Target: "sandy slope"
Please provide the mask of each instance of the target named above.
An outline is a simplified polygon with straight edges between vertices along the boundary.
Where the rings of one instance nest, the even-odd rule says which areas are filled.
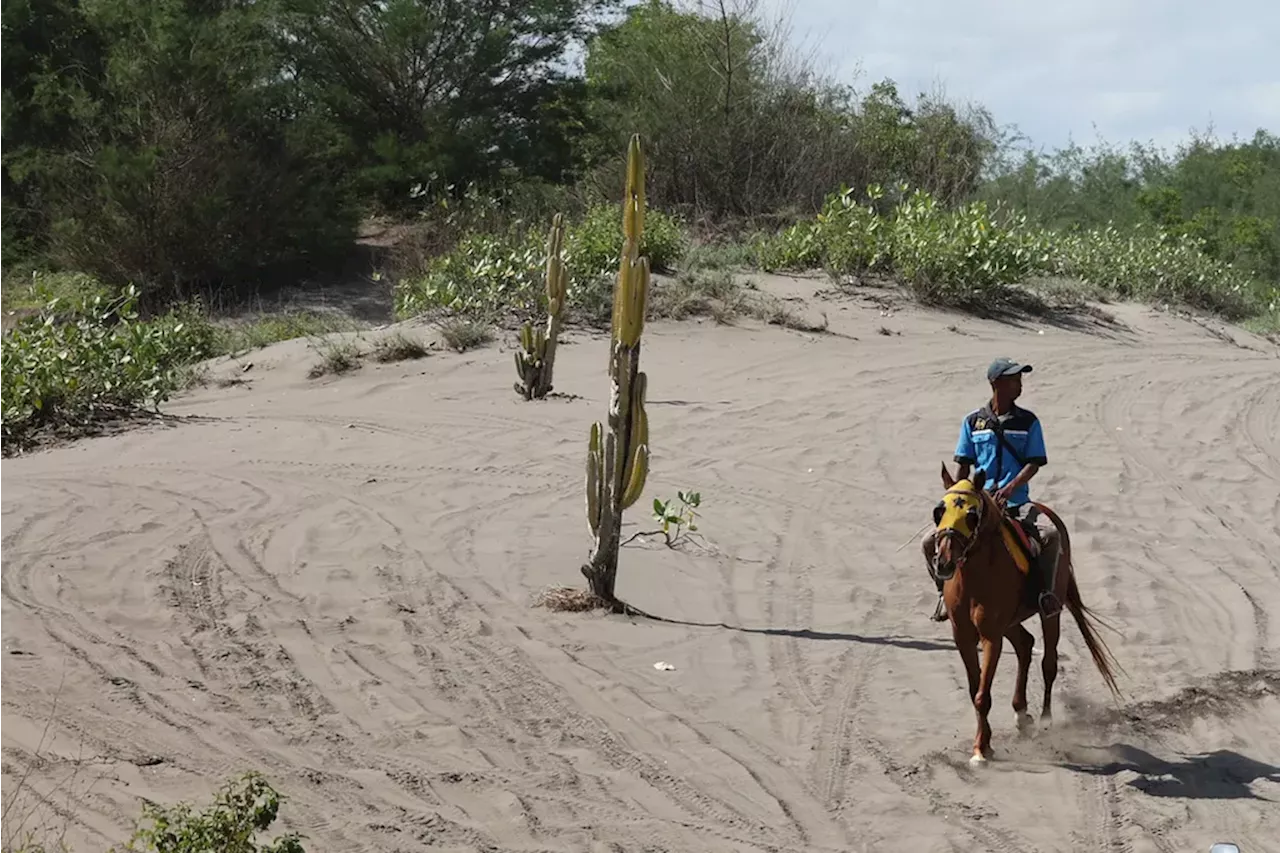
[[[1228,343],[1202,326],[1140,307],[1117,308],[1118,324],[1081,328],[1005,325],[851,301],[810,302],[840,335],[810,335],[751,325],[655,324],[645,333],[654,457],[647,498],[700,488],[710,554],[634,543],[624,551],[620,593],[671,624],[530,609],[530,594],[549,583],[577,583],[587,544],[581,477],[588,425],[606,409],[605,342],[578,334],[561,350],[558,390],[581,397],[526,404],[513,395],[511,353],[504,347],[364,369],[340,379],[306,380],[313,355],[298,341],[253,354],[250,385],[202,390],[170,408],[204,420],[85,442],[3,463],[3,746],[6,795],[28,769],[30,790],[47,793],[82,851],[122,839],[141,799],[204,798],[228,773],[259,767],[288,795],[284,823],[309,835],[313,851],[737,851],[1195,851],[1226,838],[1249,852],[1280,849],[1280,639],[1280,351],[1238,331]],[[1019,744],[1012,732],[1013,656],[1005,656],[996,691],[996,762],[977,776],[965,766],[974,727],[949,629],[928,621],[934,596],[912,539],[939,493],[938,462],[949,459],[959,418],[984,398],[983,366],[1001,352],[1035,362],[1022,402],[1044,418],[1051,462],[1034,486],[1071,524],[1084,598],[1124,635],[1105,635],[1127,672],[1125,712],[1111,708],[1072,623],[1065,626],[1055,728]],[[1038,660],[1030,681],[1034,708],[1041,688]],[[779,283],[804,296],[813,283]]]

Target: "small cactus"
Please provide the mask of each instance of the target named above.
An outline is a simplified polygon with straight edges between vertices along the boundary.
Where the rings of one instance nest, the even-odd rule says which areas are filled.
[[[649,435],[645,403],[648,377],[639,370],[640,341],[644,326],[650,278],[648,258],[638,256],[644,220],[644,162],[638,134],[632,136],[628,150],[626,190],[623,205],[623,246],[614,297],[609,367],[611,394],[607,427],[596,421],[591,427],[586,472],[586,509],[594,546],[590,562],[581,567],[593,594],[616,610],[623,608],[614,595],[621,536],[622,512],[640,499],[649,470]]]
[[[515,362],[519,380],[513,388],[526,400],[543,399],[553,390],[552,378],[558,341],[567,294],[568,274],[562,255],[565,228],[563,215],[557,213],[553,219],[548,240],[548,253],[546,273],[547,319],[546,329],[535,329],[530,321],[525,321],[520,332],[521,351],[515,352]]]

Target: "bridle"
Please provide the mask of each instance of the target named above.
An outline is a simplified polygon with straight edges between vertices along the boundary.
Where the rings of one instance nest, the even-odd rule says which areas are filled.
[[[959,537],[964,540],[964,545],[959,554],[954,560],[956,571],[961,571],[968,557],[978,542],[979,536],[987,517],[987,503],[981,490],[958,489],[953,487],[944,492],[944,500],[946,495],[964,495],[976,498],[979,505],[977,512],[978,518],[972,529],[972,534],[967,537],[953,527],[949,527],[938,532],[939,543],[945,537]],[[941,501],[938,508],[942,508]]]

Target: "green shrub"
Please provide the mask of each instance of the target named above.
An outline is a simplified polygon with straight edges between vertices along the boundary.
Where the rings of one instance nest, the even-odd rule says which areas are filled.
[[[953,210],[944,207],[928,192],[898,187],[901,199],[886,216],[875,209],[887,193],[876,184],[867,189],[868,204],[859,202],[848,188],[828,196],[816,219],[798,223],[759,245],[758,254],[764,269],[808,269],[822,267],[835,276],[880,272],[892,273],[905,282],[922,302],[961,306],[1000,298],[1000,289],[1027,277],[1041,261],[1041,247],[1019,223],[1012,227],[998,226],[983,203],[973,203]]]
[[[192,309],[181,309],[147,322],[139,321],[136,306],[139,291],[131,286],[116,300],[107,300],[102,295],[84,296],[76,300],[52,299],[39,314],[22,322],[3,338],[3,451],[7,455],[28,444],[42,430],[68,435],[83,434],[99,421],[158,407],[186,382],[186,367],[216,351],[216,331]]]
[[[401,279],[395,286],[395,314],[402,319],[441,309],[457,314],[486,317],[510,313],[526,316],[542,310],[545,290],[546,232],[532,229],[501,234],[473,233],[462,238],[450,251],[430,261],[422,274]],[[576,317],[596,319],[600,314],[602,282],[616,274],[622,242],[620,210],[617,205],[594,207],[583,221],[568,230],[564,257],[570,274],[569,307]],[[655,267],[670,266],[687,251],[688,241],[677,220],[652,210],[646,213],[644,237],[653,253],[651,264]]]
[[[814,221],[801,221],[785,228],[775,236],[760,236],[753,245],[756,261],[761,269],[768,272],[789,271],[803,271],[822,267],[826,259],[826,250],[822,239],[823,233],[819,223]]]
[[[1028,227],[1025,216],[997,217],[981,200],[956,208],[946,208],[927,192],[898,187],[899,200],[886,215],[875,209],[886,194],[875,184],[867,189],[868,204],[859,203],[848,189],[829,195],[819,215],[756,243],[756,257],[765,270],[824,268],[835,276],[881,271],[895,275],[924,303],[970,308],[997,304],[1009,295],[1006,288],[1040,274],[1074,278],[1121,298],[1166,301],[1210,310],[1234,319],[1275,310],[1276,292],[1232,265],[1212,258],[1199,236],[1140,226],[1124,234],[1112,227],[1075,232],[1058,232]]]
[[[852,275],[888,268],[892,262],[894,232],[872,206],[858,203],[849,189],[828,196],[816,220],[818,243],[821,248],[821,265],[835,276]],[[873,203],[883,198],[884,192],[878,184],[868,187],[868,199]]]
[[[565,251],[566,263],[571,273],[586,274],[618,269],[623,241],[620,206],[615,204],[591,207],[581,222],[570,230]],[[669,269],[688,252],[689,242],[679,220],[651,208],[646,211],[639,250],[641,255],[648,257],[652,269],[659,270]]]
[[[142,821],[125,848],[112,848],[111,853],[304,853],[300,835],[288,833],[267,843],[254,842],[255,835],[270,828],[277,818],[282,798],[260,774],[250,772],[222,786],[212,806],[198,813],[187,803],[166,807],[148,803],[144,806]]]
[[[17,65],[6,65],[14,99],[5,115],[4,211],[8,218],[14,189],[34,248],[62,267],[86,271],[115,286],[135,283],[145,295],[144,306],[163,305],[194,289],[268,279],[282,269],[319,268],[323,258],[336,256],[354,238],[360,210],[348,173],[351,152],[348,133],[309,98],[292,68],[297,55],[279,37],[286,10],[257,3],[20,3],[5,19],[5,40]]]
[[[1176,235],[1164,229],[1140,225],[1125,234],[1110,226],[1073,233],[1060,233],[1052,236],[1053,255],[1049,271],[1099,286],[1118,297],[1179,303],[1216,312],[1228,317],[1239,318],[1266,308],[1262,295],[1262,287],[1251,276],[1229,264],[1215,260],[1205,253],[1202,240],[1190,234]]]
[[[686,270],[715,270],[750,267],[756,264],[756,253],[750,243],[729,239],[690,245],[682,260],[681,267]]]
[[[93,276],[80,272],[50,272],[42,270],[32,270],[29,279],[17,279],[11,274],[7,276],[3,292],[3,303],[6,310],[29,308],[42,309],[55,299],[71,304],[96,296],[108,299],[113,295],[113,291]]]
[[[1020,227],[999,227],[992,219],[985,203],[978,201],[950,211],[942,207],[927,193],[916,191],[896,207],[891,221],[889,243],[893,269],[922,303],[969,307],[997,304],[1003,300],[1003,290],[1008,286],[1024,280],[1047,262],[1042,253],[1038,255],[1036,241]]]
[[[401,318],[413,317],[435,309],[445,309],[455,313],[476,315],[499,313],[511,310],[526,313],[535,310],[540,303],[545,261],[545,248],[539,235],[529,230],[520,237],[474,234],[464,236],[451,251],[431,261],[422,276],[403,279],[395,287],[395,314]]]
[[[338,313],[306,310],[296,311],[291,310],[275,314],[265,314],[249,321],[233,322],[216,326],[217,337],[216,354],[237,354],[264,347],[283,341],[304,337],[316,337],[338,332],[351,332],[363,327],[361,323]]]

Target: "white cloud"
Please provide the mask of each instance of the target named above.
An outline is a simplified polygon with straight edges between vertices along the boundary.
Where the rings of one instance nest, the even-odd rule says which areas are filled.
[[[1213,129],[1218,138],[1249,137],[1260,127],[1280,131],[1280,0],[1219,0],[1210,4],[1191,0],[1075,0],[1069,3],[1018,0],[762,0],[765,14],[787,13],[795,40],[816,48],[825,65],[861,90],[883,77],[892,77],[906,97],[941,86],[950,97],[976,101],[990,109],[999,123],[1014,123],[1037,144],[1055,148],[1072,138],[1088,146],[1097,134],[1113,144],[1138,140],[1173,146],[1193,130]]]

